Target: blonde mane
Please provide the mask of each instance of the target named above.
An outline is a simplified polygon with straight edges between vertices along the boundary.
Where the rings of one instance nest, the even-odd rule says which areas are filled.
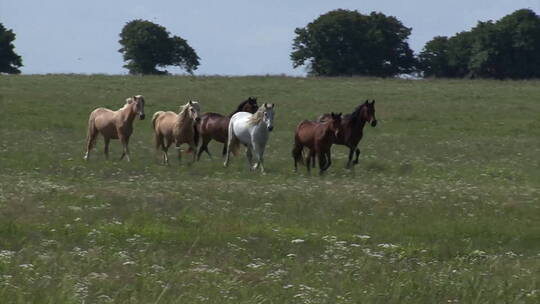
[[[264,112],[266,110],[265,106],[262,106],[248,119],[248,124],[251,125],[255,125],[259,123],[260,123],[263,118]]]
[[[144,101],[143,96],[141,95],[134,95],[136,96],[129,97],[126,99],[126,103],[118,110],[123,110],[130,106],[132,106],[135,102],[136,104],[136,99],[142,99],[143,103]]]
[[[190,102],[189,102],[182,106],[181,105],[180,111],[178,115],[178,118],[176,123],[177,127],[184,125],[185,121],[189,119],[189,114],[188,110],[190,105]],[[199,105],[197,101],[191,101],[191,105],[196,108],[199,108]]]

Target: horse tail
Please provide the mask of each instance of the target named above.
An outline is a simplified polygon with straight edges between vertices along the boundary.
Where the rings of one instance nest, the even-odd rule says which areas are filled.
[[[92,149],[94,147],[97,135],[96,137],[95,132],[96,132],[95,121],[95,115],[93,111],[90,115],[88,122],[87,137],[87,144],[88,150]]]
[[[156,122],[158,117],[163,113],[165,113],[162,111],[158,111],[154,113],[152,119],[152,125],[154,132],[154,137],[155,147],[158,151],[161,146],[162,146],[163,138],[159,131],[157,130],[156,129]]]
[[[302,144],[301,145],[299,141],[295,136],[295,143],[292,151],[292,155],[295,161],[299,162],[301,165],[305,165],[304,160],[304,151]]]
[[[233,128],[233,123],[232,119],[229,123],[228,132],[228,140],[227,151],[233,153],[236,157],[239,153],[240,147],[240,142],[236,136],[234,135]]]
[[[154,129],[155,131],[155,126],[157,118],[164,112],[162,111],[158,111],[154,113],[152,119],[152,126]]]

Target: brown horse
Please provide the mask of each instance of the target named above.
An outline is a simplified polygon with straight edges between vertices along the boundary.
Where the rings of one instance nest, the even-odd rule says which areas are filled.
[[[123,152],[120,161],[125,155],[130,162],[129,150],[128,147],[129,139],[133,131],[133,122],[137,113],[141,121],[145,118],[144,109],[145,102],[143,96],[137,95],[127,99],[125,104],[121,109],[114,111],[104,108],[96,108],[90,115],[88,123],[87,144],[87,150],[84,159],[88,160],[90,155],[90,151],[95,145],[96,137],[100,132],[103,136],[105,145],[104,152],[107,159],[110,139],[120,139],[123,146]]]
[[[202,137],[202,143],[198,150],[197,156],[197,160],[199,160],[201,155],[204,151],[211,157],[211,155],[208,149],[208,143],[213,139],[224,144],[222,152],[223,157],[226,154],[229,122],[231,116],[238,112],[248,112],[253,114],[258,110],[257,99],[253,97],[250,97],[238,105],[237,109],[228,116],[224,116],[220,114],[210,112],[202,115],[200,123],[197,124],[197,131],[200,137]]]
[[[196,149],[195,138],[195,125],[200,119],[199,115],[200,109],[199,103],[195,101],[190,101],[180,108],[179,114],[169,111],[158,111],[153,115],[152,122],[155,134],[154,138],[155,138],[156,149],[161,149],[163,153],[163,164],[169,164],[168,157],[168,150],[171,144],[175,142],[175,146],[178,150],[178,158],[181,159],[181,152],[179,148],[181,144],[186,143],[188,144],[193,152],[193,160],[195,160],[195,153]]]
[[[370,103],[367,99],[364,103],[356,107],[352,113],[344,115],[341,122],[342,126],[342,131],[338,132],[335,143],[339,145],[344,145],[350,148],[347,166],[347,168],[350,168],[352,164],[358,164],[360,152],[358,145],[363,136],[363,129],[366,122],[371,124],[372,128],[377,125],[377,121],[375,117],[375,99]],[[330,114],[324,114],[318,118],[320,122],[330,119]],[[356,152],[356,159],[352,162],[353,152]]]
[[[337,133],[342,132],[341,127],[341,113],[337,114],[332,112],[324,122],[318,122],[306,120],[302,121],[297,127],[295,133],[295,143],[292,152],[294,163],[295,171],[297,171],[297,163],[302,161],[302,156],[303,148],[306,147],[310,150],[307,159],[307,169],[310,173],[312,163],[314,164],[316,156],[319,158],[319,168],[321,174],[331,166],[331,145],[335,142]]]

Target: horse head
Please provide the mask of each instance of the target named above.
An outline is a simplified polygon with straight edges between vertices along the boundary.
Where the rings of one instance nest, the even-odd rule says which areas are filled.
[[[272,132],[273,128],[274,110],[275,106],[274,104],[270,104],[264,103],[263,106],[263,120],[267,127],[268,131]]]
[[[251,113],[255,113],[258,109],[257,98],[253,97],[249,97],[245,103],[242,108],[242,112],[243,111]]]
[[[375,100],[372,100],[372,103],[367,100],[366,100],[363,106],[365,110],[364,111],[363,110],[361,115],[362,115],[361,119],[371,124],[372,127],[375,127],[377,124],[377,120],[375,116]]]
[[[338,133],[342,132],[342,128],[343,129],[341,121],[342,121],[342,113],[337,113],[331,112],[329,126],[330,131],[332,131],[337,137]]]
[[[143,96],[141,95],[136,95],[127,99],[126,102],[129,105],[131,105],[132,111],[134,114],[138,114],[140,119],[140,120],[144,120],[145,117],[144,108],[145,101]]]
[[[200,106],[198,102],[190,100],[188,104],[188,113],[191,119],[195,121],[195,122],[199,122],[200,120]]]

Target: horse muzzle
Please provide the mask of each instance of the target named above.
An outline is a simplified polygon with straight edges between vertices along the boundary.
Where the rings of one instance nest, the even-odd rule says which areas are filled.
[[[373,120],[371,123],[371,126],[374,127],[377,125],[377,120]]]
[[[269,133],[270,132],[273,130],[273,126],[269,126],[268,129]]]
[[[139,116],[140,120],[144,120],[145,118],[145,114],[140,114]]]

